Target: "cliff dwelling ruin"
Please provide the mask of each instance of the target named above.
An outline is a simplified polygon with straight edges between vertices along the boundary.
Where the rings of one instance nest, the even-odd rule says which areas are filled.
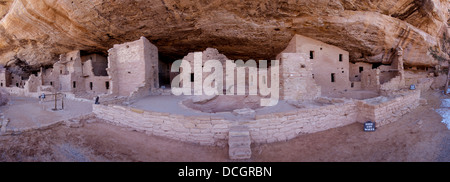
[[[76,125],[79,119],[92,114],[113,124],[130,127],[148,134],[204,145],[221,146],[229,145],[229,159],[247,159],[251,157],[251,143],[269,143],[289,140],[306,133],[313,133],[358,122],[373,121],[379,127],[395,121],[402,116],[412,111],[422,103],[421,92],[428,90],[435,79],[435,67],[404,69],[403,49],[397,46],[395,55],[382,64],[350,61],[349,52],[335,46],[298,34],[293,37],[284,50],[277,55],[279,74],[276,80],[271,70],[275,65],[269,64],[265,75],[250,74],[247,61],[232,61],[232,66],[240,68],[244,76],[238,78],[239,71],[232,71],[232,84],[241,85],[245,90],[246,95],[227,95],[226,93],[237,91],[238,87],[229,87],[225,78],[230,75],[226,70],[228,57],[213,48],[187,54],[183,59],[194,66],[194,55],[201,56],[203,68],[205,62],[209,60],[218,60],[223,66],[223,90],[220,95],[188,95],[176,96],[172,94],[170,82],[184,71],[176,72],[171,71],[174,61],[161,61],[158,57],[158,48],[144,37],[134,41],[115,45],[109,50],[107,55],[76,50],[60,55],[59,60],[50,67],[41,67],[40,71],[25,78],[5,68],[0,68],[0,87],[8,92],[16,103],[23,103],[22,107],[29,107],[35,115],[35,119],[22,117],[10,109],[2,112],[3,121],[2,134],[11,134],[43,127],[48,127],[62,122],[71,125]],[[279,99],[275,106],[261,106],[261,100],[269,96],[258,94],[249,94],[253,79],[273,87],[279,81]],[[196,72],[189,72],[189,79],[184,81],[193,87],[196,79],[205,80],[212,72],[203,74],[202,78],[195,77]],[[25,120],[37,120],[45,120],[44,124],[28,126]],[[65,105],[65,109],[48,110]],[[261,62],[255,61],[255,69]],[[20,97],[30,98],[25,100],[17,99]],[[409,89],[412,84],[416,89]],[[40,118],[43,114],[49,117]],[[19,116],[22,120],[16,121]]]
[[[0,0],[0,161],[218,161],[260,162],[278,161],[450,161],[450,37],[450,0],[294,0],[266,0],[262,1],[218,0],[187,1],[179,0],[149,0],[145,1],[121,0]]]

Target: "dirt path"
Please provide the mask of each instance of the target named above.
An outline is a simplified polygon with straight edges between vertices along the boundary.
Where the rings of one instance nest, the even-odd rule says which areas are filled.
[[[76,161],[80,162],[95,161],[211,161],[226,160],[227,156],[226,150],[215,147],[204,147],[148,135],[128,129],[100,122],[86,124],[80,128],[69,128],[65,126],[61,126],[46,130],[29,132],[14,136],[0,136],[0,161]]]
[[[444,124],[439,121],[443,118],[433,110],[440,106],[440,99],[447,98],[437,93],[430,92],[422,96],[428,99],[428,105],[421,106],[412,113],[405,116],[398,121],[382,127],[375,132],[369,133],[362,132],[361,124],[354,124],[313,134],[303,135],[289,141],[270,144],[253,144],[252,149],[253,153],[251,161],[450,161],[450,132]],[[176,141],[160,137],[151,136],[125,128],[111,125],[100,121],[92,123],[85,123],[83,127],[77,128],[69,128],[65,126],[59,126],[48,130],[28,132],[13,136],[0,136],[0,161],[77,161],[82,162],[91,161],[228,161],[228,147],[208,147]]]

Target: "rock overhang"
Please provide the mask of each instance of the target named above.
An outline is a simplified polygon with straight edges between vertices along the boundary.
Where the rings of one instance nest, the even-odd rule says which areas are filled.
[[[441,35],[448,21],[448,2],[439,0],[421,1],[404,0],[400,1],[381,1],[376,3],[369,1],[319,1],[305,0],[294,2],[259,1],[242,3],[231,0],[227,1],[192,2],[158,1],[153,2],[81,1],[33,1],[11,0],[1,4],[0,13],[3,17],[0,23],[0,63],[5,64],[16,57],[32,65],[51,64],[57,60],[57,55],[76,49],[94,52],[105,52],[115,44],[130,41],[144,36],[159,48],[161,59],[172,60],[180,59],[189,52],[200,51],[208,47],[214,47],[232,59],[244,59],[267,60],[272,59],[284,49],[294,34],[301,34],[341,48],[350,52],[351,61],[381,62],[392,54],[391,50],[401,45],[404,49],[405,64],[434,66],[437,62],[429,55],[429,48],[440,48]]]

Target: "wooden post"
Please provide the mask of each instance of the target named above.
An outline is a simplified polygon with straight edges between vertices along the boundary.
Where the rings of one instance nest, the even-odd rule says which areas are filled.
[[[55,107],[54,109],[56,112],[57,108],[57,94],[55,92],[54,96],[55,94]]]
[[[445,88],[444,93],[445,95],[449,94],[447,92],[449,84],[448,82],[450,81],[449,79],[450,75],[450,66],[449,69],[446,82],[445,86],[444,90]]]

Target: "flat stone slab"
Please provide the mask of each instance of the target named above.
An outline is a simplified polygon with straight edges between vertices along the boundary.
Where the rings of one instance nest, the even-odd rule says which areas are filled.
[[[250,137],[246,136],[232,136],[234,137],[229,137],[229,147],[233,147],[231,148],[238,147],[250,147],[251,143]]]
[[[250,159],[251,157],[251,148],[249,147],[238,147],[234,148],[230,148],[229,151],[229,155],[230,159],[235,160]]]
[[[245,136],[249,137],[249,131],[248,127],[242,126],[232,126],[231,128],[230,126],[229,134],[230,138],[232,136]]]
[[[244,109],[239,109],[233,110],[233,114],[238,115],[253,115],[255,114],[255,110],[248,108],[242,108]]]
[[[230,130],[229,132],[229,136],[244,136],[248,137],[249,135],[249,131],[236,131]]]
[[[250,159],[251,157],[251,142],[250,135],[248,127],[244,126],[232,126],[229,131],[229,137],[228,141],[229,149],[229,155],[230,159],[234,160],[241,159]]]

